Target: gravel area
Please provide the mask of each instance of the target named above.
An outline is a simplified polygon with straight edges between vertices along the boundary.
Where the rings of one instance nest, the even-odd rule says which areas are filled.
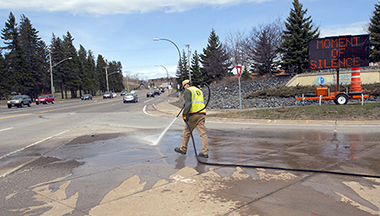
[[[256,109],[271,108],[282,107],[301,106],[303,105],[301,101],[297,101],[294,97],[283,98],[279,97],[266,98],[262,98],[244,99],[244,95],[261,90],[269,88],[272,88],[286,84],[291,78],[291,76],[278,76],[274,77],[251,81],[241,82],[241,95],[242,99],[241,101],[242,109]],[[240,109],[239,92],[239,85],[237,81],[236,83],[222,84],[211,84],[210,87],[211,93],[211,97],[208,105],[208,109]],[[319,103],[319,100],[305,100],[305,105],[315,105]],[[204,95],[205,101],[207,101],[208,95],[208,90],[204,89]],[[380,101],[379,98],[370,97],[367,101]],[[180,105],[184,103],[183,98],[180,98],[176,103]],[[334,104],[334,101],[323,101],[322,104]],[[353,101],[357,103],[359,101],[355,100]]]

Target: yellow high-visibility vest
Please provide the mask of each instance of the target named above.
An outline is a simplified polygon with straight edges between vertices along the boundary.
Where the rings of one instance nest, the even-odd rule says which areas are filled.
[[[190,109],[189,114],[196,113],[199,111],[201,112],[198,113],[206,113],[206,109],[202,109],[205,107],[203,95],[203,92],[199,89],[193,86],[192,87],[188,87],[187,90],[189,90],[191,93],[191,101],[192,105]],[[201,109],[202,111],[200,111]]]

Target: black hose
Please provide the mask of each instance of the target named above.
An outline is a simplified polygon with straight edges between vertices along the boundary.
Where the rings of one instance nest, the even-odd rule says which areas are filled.
[[[186,124],[190,132],[190,135],[192,140],[196,158],[199,163],[201,164],[215,166],[239,167],[250,168],[257,168],[279,170],[289,171],[302,172],[308,172],[317,173],[328,174],[341,175],[350,176],[361,177],[376,178],[380,178],[380,176],[378,175],[373,175],[354,173],[343,172],[331,171],[322,170],[304,169],[300,169],[288,168],[269,166],[246,165],[242,164],[233,164],[217,163],[205,162],[200,160],[198,156],[192,131],[187,121],[185,121]],[[209,92],[208,96],[208,100],[204,108],[196,113],[193,114],[193,115],[198,113],[206,108],[210,100],[210,98],[211,94],[209,85],[207,83],[203,83],[208,87]]]

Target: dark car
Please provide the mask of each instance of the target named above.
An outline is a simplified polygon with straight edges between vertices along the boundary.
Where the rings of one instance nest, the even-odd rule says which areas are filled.
[[[147,97],[154,97],[154,92],[147,92]]]
[[[134,93],[127,93],[127,94],[123,96],[123,103],[134,102],[134,103],[138,102],[138,96]]]
[[[162,86],[160,89],[161,93],[164,93],[165,91],[165,90]]]
[[[90,94],[84,94],[81,98],[81,100],[92,100],[92,95]]]
[[[49,103],[49,102],[53,104],[54,102],[54,98],[52,94],[45,94],[40,96],[36,99],[35,100],[36,105],[39,105],[40,103],[45,104]]]
[[[27,105],[29,108],[32,102],[31,98],[27,95],[16,95],[12,97],[11,100],[7,101],[7,105],[9,109],[13,106],[22,107],[25,105]]]
[[[122,93],[119,95],[123,96],[128,92],[124,90],[120,92]]]
[[[154,95],[160,95],[162,93],[158,90],[154,90]]]
[[[103,99],[112,98],[113,98],[113,93],[111,92],[105,92],[103,96]]]

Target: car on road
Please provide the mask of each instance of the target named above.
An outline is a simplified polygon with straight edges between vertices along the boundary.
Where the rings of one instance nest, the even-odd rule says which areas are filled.
[[[43,94],[45,95],[41,95],[37,98],[35,100],[36,105],[39,105],[40,103],[45,104],[49,103],[49,102],[53,104],[54,104],[54,98],[52,94]]]
[[[90,94],[84,94],[81,98],[81,100],[92,100],[92,95]]]
[[[115,98],[117,97],[117,93],[113,92],[112,94],[114,99]]]
[[[128,92],[125,90],[121,91],[121,94],[119,95],[123,96]]]
[[[29,108],[32,102],[31,98],[27,95],[14,95],[8,102],[7,100],[7,105],[9,109],[13,107],[13,106],[20,107],[24,107],[22,106],[27,105]]]
[[[147,92],[147,97],[154,97],[154,92]]]
[[[158,90],[154,90],[154,95],[160,95],[162,93]]]
[[[113,98],[113,93],[111,92],[105,92],[103,96],[103,99],[112,98]]]
[[[134,102],[134,103],[138,102],[138,96],[134,93],[128,93],[124,96],[123,97],[123,103]]]

